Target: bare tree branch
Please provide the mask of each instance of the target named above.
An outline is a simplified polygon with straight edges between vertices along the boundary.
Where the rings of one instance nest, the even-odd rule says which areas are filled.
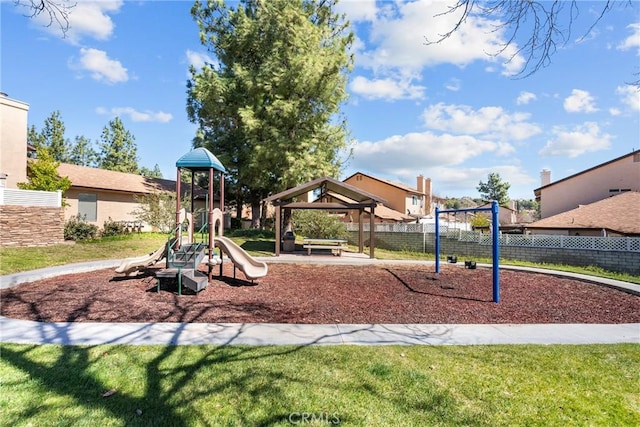
[[[520,55],[524,57],[524,65],[514,77],[525,78],[550,65],[554,54],[571,39],[571,34],[575,20],[579,14],[579,0],[568,1],[562,0],[545,1],[525,0],[457,0],[457,2],[446,11],[436,15],[436,18],[448,15],[461,14],[451,29],[434,40],[425,39],[425,45],[431,45],[441,43],[458,31],[468,18],[474,15],[497,19],[501,22],[495,26],[493,31],[504,31],[507,35],[506,40],[496,52],[487,54],[493,56],[501,56],[511,47],[518,46],[506,62],[510,62]],[[621,3],[633,7],[632,0],[607,0],[597,4],[602,5],[599,13],[580,40],[589,35],[616,3]],[[637,80],[631,84],[636,86],[640,84]]]
[[[52,0],[14,0],[15,6],[21,6],[27,9],[27,13],[24,15],[31,19],[41,15],[48,17],[49,21],[46,27],[50,27],[54,24],[59,27],[64,37],[69,29],[69,14],[72,8],[76,6],[76,3],[72,3],[67,0],[56,1]]]

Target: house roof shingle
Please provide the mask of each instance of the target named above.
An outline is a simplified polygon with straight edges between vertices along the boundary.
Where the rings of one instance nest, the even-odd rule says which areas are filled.
[[[163,179],[146,177],[139,175],[95,168],[80,166],[71,164],[61,163],[58,168],[58,174],[62,177],[67,176],[70,180],[73,187],[78,187],[105,190],[106,191],[117,191],[142,194],[158,191],[176,191],[175,181]]]
[[[640,192],[629,191],[586,205],[582,205],[577,208],[528,224],[526,228],[565,229],[605,229],[627,235],[640,235]]]
[[[353,177],[357,175],[362,175],[385,184],[392,186],[407,192],[417,194],[421,194],[417,189],[401,183],[385,179],[376,177],[361,172],[356,172],[342,181],[345,182]]]

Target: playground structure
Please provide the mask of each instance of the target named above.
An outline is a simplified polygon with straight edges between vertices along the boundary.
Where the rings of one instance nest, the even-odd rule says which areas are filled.
[[[223,236],[224,230],[224,218],[222,208],[224,204],[224,180],[225,168],[213,154],[204,148],[197,148],[182,156],[176,163],[177,170],[176,189],[176,224],[166,244],[151,254],[123,260],[116,272],[132,276],[165,258],[166,262],[165,268],[156,272],[159,291],[161,279],[178,278],[178,293],[181,294],[183,285],[195,292],[205,289],[213,280],[213,267],[219,266],[222,277],[223,252],[234,265],[234,279],[236,275],[236,268],[240,269],[248,280],[254,280],[266,276],[268,269],[266,263],[256,260],[233,241]],[[206,221],[196,233],[194,229],[195,180],[198,172],[208,172],[208,189],[206,201]],[[190,213],[181,207],[181,170],[191,171],[191,194]],[[214,174],[216,170],[220,175],[219,208],[214,207]],[[208,266],[208,272],[206,276],[197,269],[203,262]],[[218,255],[215,250],[216,247],[221,251]],[[200,236],[200,241],[196,241],[196,236]]]
[[[488,208],[472,208],[462,209],[440,210],[436,205],[435,212],[435,272],[437,275],[440,271],[440,242],[439,219],[440,214],[445,213],[471,212],[484,211],[490,211],[492,215],[492,221],[491,225],[492,233],[492,259],[493,277],[492,281],[493,291],[493,302],[499,303],[500,299],[499,257],[499,207],[498,203],[495,199]],[[471,262],[466,266],[471,269]],[[473,262],[473,267],[475,270],[475,262]]]

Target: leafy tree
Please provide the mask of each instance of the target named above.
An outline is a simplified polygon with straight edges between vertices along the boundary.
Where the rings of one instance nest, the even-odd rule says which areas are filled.
[[[347,238],[348,234],[344,223],[339,218],[324,211],[318,210],[293,210],[292,221],[295,233],[306,237],[321,238]]]
[[[506,41],[495,55],[503,53],[511,46],[517,47],[510,59],[523,54],[525,61],[519,75],[526,77],[551,64],[551,57],[571,39],[571,34],[581,7],[593,9],[591,24],[582,38],[588,36],[600,22],[606,14],[610,12],[616,3],[621,3],[628,7],[635,8],[632,0],[620,1],[610,0],[581,5],[579,0],[529,1],[497,0],[490,1],[478,0],[458,0],[441,15],[456,15],[457,19],[452,28],[435,40],[427,40],[427,44],[439,43],[454,35],[471,16],[477,15],[499,20],[494,31],[507,30]],[[640,87],[640,79],[630,83]],[[522,41],[518,47],[518,40]]]
[[[502,206],[506,205],[509,201],[508,192],[510,184],[502,181],[498,173],[489,173],[487,183],[480,181],[477,190],[485,200],[494,200],[498,201],[498,204]]]
[[[129,173],[139,173],[137,153],[137,148],[134,137],[124,126],[120,118],[117,117],[108,123],[103,129],[100,141],[100,152],[98,156],[98,166],[103,169]]]
[[[71,148],[68,161],[73,164],[83,166],[92,167],[96,165],[98,155],[95,149],[93,148],[90,140],[83,136],[76,136],[75,141]]]
[[[163,178],[163,177],[162,173],[158,164],[155,164],[154,168],[150,169],[146,167],[141,167],[139,173],[143,176],[151,178]]]
[[[487,216],[481,214],[477,214],[472,216],[470,221],[470,223],[475,230],[475,228],[479,228],[488,227],[491,223],[491,222]]]
[[[54,191],[61,190],[63,193],[70,188],[71,182],[68,177],[59,177],[57,170],[60,163],[55,160],[47,147],[41,147],[38,151],[38,158],[29,161],[27,170],[28,182],[18,183],[18,188],[28,190]]]
[[[175,209],[176,203],[175,194],[168,192],[159,192],[161,191],[135,197],[136,202],[139,203],[139,207],[135,209],[132,213],[137,219],[146,223],[156,228],[161,232],[166,233],[170,232],[173,228],[175,223]]]
[[[445,207],[448,209],[459,209],[460,207],[460,202],[458,199],[454,198],[447,198],[444,203]]]
[[[196,2],[191,11],[199,26],[201,42],[217,57],[218,64],[207,64],[201,71],[191,70],[192,77],[188,84],[188,114],[191,121],[199,125],[200,133],[193,145],[208,147],[228,169],[228,177],[232,194],[252,205],[254,226],[259,216],[261,198],[322,175],[337,176],[341,165],[339,153],[347,147],[346,123],[339,114],[339,107],[346,97],[345,85],[353,61],[347,51],[354,37],[347,30],[348,23],[334,11],[335,0],[320,1],[308,0],[275,0],[269,1],[243,0],[234,8],[219,2]]]

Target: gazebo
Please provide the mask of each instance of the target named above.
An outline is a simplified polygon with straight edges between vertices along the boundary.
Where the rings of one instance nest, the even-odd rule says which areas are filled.
[[[333,211],[340,211],[359,210],[358,221],[359,226],[358,237],[360,254],[364,252],[364,238],[363,219],[365,208],[369,208],[370,226],[369,235],[370,249],[369,253],[370,258],[374,258],[375,236],[375,208],[378,203],[386,203],[386,201],[371,193],[362,190],[356,187],[329,177],[322,177],[273,195],[263,201],[273,203],[275,210],[275,255],[280,256],[280,243],[282,239],[282,209],[317,209]],[[331,197],[332,193],[341,195],[350,201],[339,200],[335,202],[318,202],[296,201],[299,197],[320,188],[320,200],[325,196]]]

